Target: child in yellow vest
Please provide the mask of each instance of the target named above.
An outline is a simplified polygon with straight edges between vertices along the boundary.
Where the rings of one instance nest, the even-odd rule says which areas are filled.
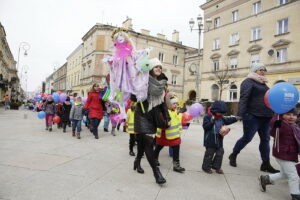
[[[133,151],[133,147],[135,143],[135,135],[136,133],[134,131],[134,118],[135,104],[137,103],[133,102],[132,102],[130,107],[127,112],[127,122],[126,124],[127,128],[127,132],[128,132],[130,137],[129,142],[129,155],[131,156],[135,156],[135,153]]]
[[[173,171],[181,173],[185,171],[185,169],[184,168],[180,166],[179,156],[180,146],[181,142],[180,135],[182,132],[182,127],[181,120],[182,122],[182,117],[181,113],[178,112],[178,99],[174,96],[170,98],[170,102],[169,109],[168,111],[171,118],[171,125],[166,129],[162,129],[158,128],[157,131],[155,138],[156,140],[156,145],[154,153],[155,158],[158,166],[160,165],[158,161],[159,154],[161,150],[162,150],[164,146],[168,146],[173,149]]]

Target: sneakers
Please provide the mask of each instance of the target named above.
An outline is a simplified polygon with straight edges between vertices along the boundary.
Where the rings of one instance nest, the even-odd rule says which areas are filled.
[[[269,175],[260,175],[258,179],[259,181],[260,190],[263,192],[267,191],[266,190],[266,185],[269,185],[273,183],[270,181]]]
[[[76,135],[78,140],[79,139],[82,137],[80,137],[80,133],[77,133]]]

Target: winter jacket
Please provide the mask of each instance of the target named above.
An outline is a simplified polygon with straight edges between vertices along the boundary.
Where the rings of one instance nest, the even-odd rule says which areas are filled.
[[[279,152],[276,145],[276,127],[274,127],[274,122],[275,124],[276,119],[278,119],[278,115],[276,113],[270,122],[270,128],[271,126],[270,135],[275,138],[274,139],[273,148],[273,156],[279,159],[290,161],[298,162],[298,148],[299,150],[298,144],[295,138],[293,131],[300,131],[299,127],[295,124],[292,125],[285,122],[281,120],[281,126],[279,129]],[[292,127],[295,126],[294,128]]]
[[[145,112],[144,114],[142,110],[141,103],[139,102],[137,103],[134,118],[134,132],[138,133],[139,134],[155,134],[157,130],[158,127],[163,123],[167,124],[171,119],[169,115],[167,106],[164,103],[152,108],[152,110],[148,112],[148,108],[149,104],[147,100],[146,99],[143,103],[143,104]],[[136,97],[133,95],[131,95],[131,100],[135,102],[136,102]]]
[[[55,104],[54,101],[48,102],[50,101],[46,101],[43,106],[43,112],[44,110],[46,114],[54,115],[56,112]]]
[[[59,116],[63,115],[62,114],[62,107],[61,103],[57,103],[56,106],[56,114]]]
[[[217,116],[214,114],[219,113],[224,113],[227,111],[226,104],[221,101],[217,101],[213,103],[212,107],[208,110],[208,114],[206,114],[203,120],[204,138],[204,145],[205,147],[214,148],[219,148],[223,147],[223,136],[220,135],[220,129],[225,125],[229,125],[237,121],[236,117],[229,117]]]
[[[74,106],[72,106],[70,113],[70,119],[81,120],[83,119],[83,105],[82,103],[78,103],[76,102]]]
[[[86,109],[88,109],[89,114],[89,118],[93,118],[102,119],[103,117],[104,105],[102,101],[99,97],[100,92],[89,92],[88,94],[88,98],[86,103],[84,107]]]
[[[68,104],[70,105],[63,103],[62,109],[62,113],[61,120],[63,122],[69,122],[70,118],[69,118],[72,105],[73,104]]]
[[[269,87],[265,84],[260,83],[250,78],[247,78],[242,82],[240,90],[240,99],[238,109],[238,115],[242,117],[245,113],[249,113],[257,117],[272,117],[272,111],[265,105],[264,100],[264,96]]]

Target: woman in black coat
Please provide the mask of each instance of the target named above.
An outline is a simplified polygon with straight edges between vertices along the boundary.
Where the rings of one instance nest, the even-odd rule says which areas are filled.
[[[167,78],[162,72],[162,68],[161,63],[157,60],[156,64],[150,72],[148,90],[148,95],[147,99],[142,103],[144,108],[145,114],[143,111],[141,103],[137,104],[134,117],[134,130],[137,134],[138,147],[138,152],[136,158],[134,162],[134,170],[137,170],[138,173],[144,173],[144,170],[140,167],[140,162],[144,152],[145,152],[148,161],[153,171],[154,176],[156,180],[156,183],[161,184],[165,183],[166,181],[163,177],[155,161],[153,148],[154,142],[153,136],[156,132],[158,128],[166,128],[170,123],[170,117],[168,113],[168,110],[165,104],[165,89],[167,85]],[[137,101],[134,97],[131,97],[133,101]]]
[[[62,108],[62,113],[61,120],[63,128],[63,132],[66,132],[66,128],[67,124],[71,123],[70,122],[70,119],[69,118],[70,112],[72,105],[70,102],[70,97],[67,97],[65,102],[63,103]]]

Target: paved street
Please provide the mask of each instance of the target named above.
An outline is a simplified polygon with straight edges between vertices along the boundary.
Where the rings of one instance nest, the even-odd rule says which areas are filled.
[[[156,184],[150,167],[146,159],[142,159],[142,166],[145,170],[145,174],[139,174],[132,169],[134,158],[128,155],[128,143],[129,137],[127,133],[118,132],[116,138],[108,133],[103,133],[102,122],[99,128],[100,132],[100,140],[95,140],[92,135],[84,128],[81,140],[71,138],[70,127],[65,134],[55,127],[53,133],[45,130],[44,121],[37,118],[37,114],[27,110],[13,111],[4,111],[1,107],[0,114],[0,199],[42,200],[51,199],[89,200],[98,199],[131,199],[155,200],[175,199],[232,200],[254,200],[281,200],[290,199],[287,183],[283,182],[269,187],[266,193],[259,192],[257,178],[259,174],[260,158],[258,148],[258,137],[246,148],[238,158],[238,168],[231,168],[228,163],[228,156],[236,140],[241,134],[241,123],[232,124],[232,132],[225,138],[225,152],[223,166],[226,175],[213,174],[209,175],[201,171],[201,166],[204,152],[203,143],[203,131],[201,125],[193,125],[182,135],[181,156],[181,163],[186,169],[185,174],[173,173],[171,159],[168,155],[167,148],[163,149],[160,156],[161,170],[167,180],[167,184],[160,186]],[[272,157],[272,164],[277,168],[279,167]]]

